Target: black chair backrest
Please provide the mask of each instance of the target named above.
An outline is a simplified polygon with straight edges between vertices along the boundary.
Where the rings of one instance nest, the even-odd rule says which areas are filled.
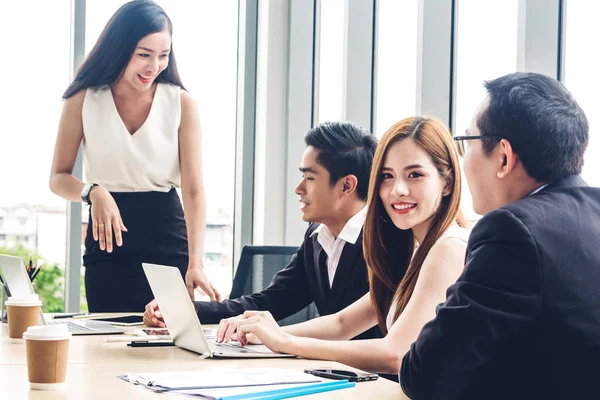
[[[292,246],[250,246],[248,245],[243,247],[229,298],[237,298],[241,296],[259,292],[268,286],[275,274],[288,265],[292,257],[299,248]],[[288,325],[306,321],[307,320],[313,318],[317,315],[316,308],[313,303],[304,309],[293,315],[278,321],[282,325]]]

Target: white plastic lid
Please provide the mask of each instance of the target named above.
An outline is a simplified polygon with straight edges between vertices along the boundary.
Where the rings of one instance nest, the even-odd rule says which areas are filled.
[[[24,339],[37,340],[59,340],[70,339],[72,335],[68,330],[67,324],[55,324],[57,325],[52,325],[32,326],[28,327],[26,332],[22,335]]]
[[[42,304],[37,294],[29,294],[31,295],[16,297],[9,297],[5,304],[11,306],[41,306]]]

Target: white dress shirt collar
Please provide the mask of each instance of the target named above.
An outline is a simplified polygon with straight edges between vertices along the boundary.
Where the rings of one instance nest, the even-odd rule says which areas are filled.
[[[348,220],[337,238],[329,228],[323,224],[319,225],[310,235],[312,237],[317,234],[317,240],[327,255],[327,270],[329,279],[330,287],[332,287],[334,278],[345,244],[348,243],[355,244],[359,238],[366,216],[367,208],[365,205],[361,210]]]
[[[367,206],[364,206],[363,208],[347,221],[339,235],[338,238],[349,243],[355,244],[361,232],[366,218],[367,210]],[[320,234],[322,233],[335,241],[336,237],[326,225],[321,224],[311,233],[311,237],[316,234]],[[319,242],[323,247],[323,245],[318,237]]]

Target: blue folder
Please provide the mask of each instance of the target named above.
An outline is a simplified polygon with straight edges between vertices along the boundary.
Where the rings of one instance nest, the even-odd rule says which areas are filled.
[[[340,380],[338,381],[323,382],[317,384],[295,387],[274,390],[229,396],[221,397],[217,398],[217,400],[275,400],[288,398],[341,389],[353,387],[355,386],[355,382],[350,382],[347,380]]]

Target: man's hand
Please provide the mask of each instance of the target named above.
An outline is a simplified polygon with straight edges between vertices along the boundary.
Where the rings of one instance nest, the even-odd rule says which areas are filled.
[[[145,312],[143,317],[143,321],[146,326],[151,327],[158,327],[162,328],[166,327],[166,326],[162,317],[162,313],[159,309],[156,298],[146,305]]]
[[[194,300],[194,289],[198,287],[213,300],[220,301],[222,300],[222,296],[205,274],[202,266],[194,265],[190,264],[186,273],[185,280],[187,289],[191,299]]]

